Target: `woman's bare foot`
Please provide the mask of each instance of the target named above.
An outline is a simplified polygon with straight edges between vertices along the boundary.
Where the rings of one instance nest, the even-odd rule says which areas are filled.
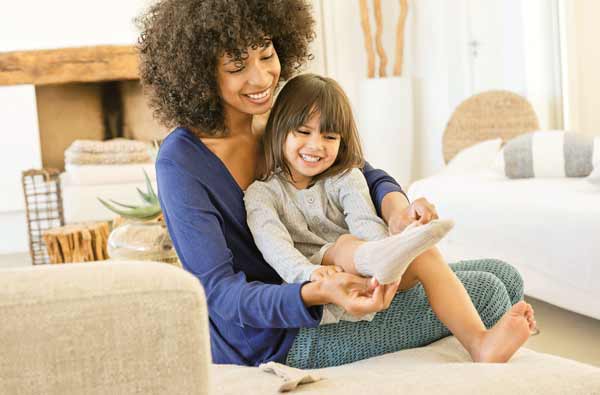
[[[536,324],[532,307],[524,301],[520,301],[511,308],[496,324],[496,325],[482,334],[481,339],[475,343],[470,352],[474,362],[486,362],[503,363],[508,361],[512,356],[525,342],[529,337],[531,331],[535,329]]]

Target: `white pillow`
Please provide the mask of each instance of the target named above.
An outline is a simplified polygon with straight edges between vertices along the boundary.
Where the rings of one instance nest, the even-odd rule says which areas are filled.
[[[450,161],[442,171],[442,174],[447,175],[455,175],[476,173],[490,169],[500,149],[502,142],[502,138],[496,138],[498,139],[487,140],[466,148],[458,152]]]

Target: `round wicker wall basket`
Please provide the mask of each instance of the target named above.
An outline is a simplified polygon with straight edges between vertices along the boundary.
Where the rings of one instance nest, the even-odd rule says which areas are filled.
[[[450,118],[443,136],[443,152],[445,163],[449,161],[461,150],[479,142],[500,137],[505,142],[521,134],[539,129],[538,119],[530,103],[523,97],[508,91],[487,91],[468,98],[459,105]]]

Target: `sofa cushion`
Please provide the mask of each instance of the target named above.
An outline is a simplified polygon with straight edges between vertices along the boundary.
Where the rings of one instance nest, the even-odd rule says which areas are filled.
[[[315,370],[325,380],[300,386],[295,392],[303,394],[329,394],[352,395],[376,394],[380,395],[395,394],[535,394],[600,394],[600,369],[589,365],[523,348],[506,364],[472,363],[468,354],[455,337],[448,337],[425,347],[401,351],[342,366]],[[227,365],[212,365],[213,394],[274,394],[281,383],[281,379],[256,368]]]
[[[0,270],[0,394],[46,394],[50,395],[101,394],[208,394],[208,371],[210,364],[210,350],[205,296],[197,279],[188,273],[171,265],[151,262],[133,262],[101,261],[103,262],[50,265]]]

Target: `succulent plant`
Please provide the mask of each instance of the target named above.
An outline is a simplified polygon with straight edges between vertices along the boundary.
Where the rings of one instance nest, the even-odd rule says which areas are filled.
[[[157,194],[155,192],[151,182],[145,170],[144,173],[146,184],[146,192],[141,191],[139,188],[136,188],[143,202],[143,205],[133,205],[120,203],[108,198],[111,203],[98,197],[97,199],[108,209],[117,214],[125,218],[138,220],[149,221],[158,218],[162,213]]]
[[[149,146],[147,150],[147,151],[153,162],[156,162],[156,159],[158,154],[159,148],[161,144],[161,140],[156,140],[156,139],[152,141],[152,146]]]

